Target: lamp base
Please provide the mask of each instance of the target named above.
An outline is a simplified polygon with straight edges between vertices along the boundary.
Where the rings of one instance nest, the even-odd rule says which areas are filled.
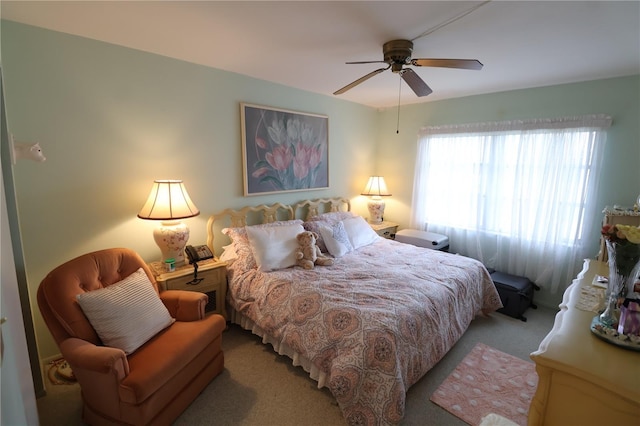
[[[385,202],[380,198],[374,198],[369,200],[368,204],[367,204],[370,217],[369,220],[370,223],[377,224],[381,223],[383,220],[384,211],[385,207]]]
[[[160,249],[162,254],[162,262],[168,259],[174,259],[176,266],[184,265],[185,261],[184,249],[189,238],[190,231],[186,224],[179,221],[163,221],[161,226],[155,229],[153,235],[156,243]]]

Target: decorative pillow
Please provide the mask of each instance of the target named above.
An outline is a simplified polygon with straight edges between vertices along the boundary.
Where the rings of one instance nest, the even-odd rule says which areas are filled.
[[[237,267],[243,270],[256,269],[257,265],[250,246],[246,233],[245,227],[239,227],[237,228],[226,228],[222,230],[222,233],[228,236],[231,240],[236,252],[237,258],[233,264],[233,268]]]
[[[226,235],[230,238],[232,244],[238,243],[242,243],[242,239],[246,242],[247,237],[246,234],[245,227],[237,227],[235,228],[224,228],[221,232]]]
[[[246,227],[246,230],[253,254],[256,260],[258,268],[262,271],[269,271],[281,269],[296,265],[296,250],[298,247],[296,236],[305,230],[300,223],[295,225],[268,227]]]
[[[325,253],[329,252],[328,248],[320,231],[320,227],[323,226],[332,225],[345,219],[354,217],[356,215],[349,211],[339,211],[337,212],[329,212],[318,215],[311,218],[303,224],[305,230],[315,232],[319,237],[316,242],[321,251]]]
[[[222,233],[228,236],[231,240],[238,257],[234,262],[234,268],[241,270],[257,269],[257,265],[256,260],[253,254],[251,245],[248,239],[246,229],[250,227],[256,229],[276,227],[295,225],[301,225],[303,222],[297,219],[296,220],[278,221],[256,225],[222,229]]]
[[[346,232],[354,249],[356,249],[373,243],[380,237],[360,215],[343,221]]]
[[[323,227],[329,226],[332,224],[328,222],[316,221],[308,221],[303,223],[303,226],[306,231],[310,231],[315,233],[319,236],[316,240],[316,245],[320,248],[321,252],[326,253],[329,251],[324,241],[324,239],[320,229]]]
[[[230,244],[222,247],[222,253],[220,257],[219,258],[220,261],[230,264],[238,258],[238,256],[234,243]]]
[[[329,226],[320,226],[319,231],[323,238],[329,253],[336,258],[344,255],[352,251],[353,247],[346,232],[343,222],[339,222]]]
[[[143,269],[139,269],[121,281],[101,289],[83,293],[76,296],[78,303],[91,324],[104,344],[108,346],[122,349],[127,355],[132,353],[159,332],[172,324],[175,320],[170,315]]]

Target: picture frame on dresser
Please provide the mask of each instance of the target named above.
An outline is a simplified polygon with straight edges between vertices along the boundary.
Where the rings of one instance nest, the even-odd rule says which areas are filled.
[[[241,103],[241,117],[244,196],[261,195],[276,193],[325,189],[329,188],[328,139],[328,116],[294,111],[246,103]]]

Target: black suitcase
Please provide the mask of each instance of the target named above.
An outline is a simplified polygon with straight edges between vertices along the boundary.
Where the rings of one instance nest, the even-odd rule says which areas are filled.
[[[534,291],[541,289],[537,285],[527,278],[496,271],[491,273],[491,277],[498,292],[503,305],[503,307],[497,311],[510,316],[524,321],[528,320],[523,315],[526,310],[530,307],[536,310],[537,306],[533,302]]]

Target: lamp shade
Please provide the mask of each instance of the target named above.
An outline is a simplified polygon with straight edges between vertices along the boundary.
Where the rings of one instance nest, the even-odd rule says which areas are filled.
[[[155,180],[149,197],[137,216],[142,219],[159,220],[163,223],[154,230],[154,239],[162,253],[162,262],[173,263],[177,266],[184,264],[184,248],[189,238],[189,228],[179,220],[195,216],[201,213],[191,200],[181,180]]]
[[[140,211],[137,216],[142,219],[159,220],[173,220],[187,218],[196,216],[200,213],[198,209],[192,202],[182,181],[183,180],[155,180],[149,196],[146,202]]]
[[[378,197],[385,196],[391,196],[392,194],[388,191],[384,177],[380,176],[371,176],[368,181],[365,188],[361,194],[362,195]]]

